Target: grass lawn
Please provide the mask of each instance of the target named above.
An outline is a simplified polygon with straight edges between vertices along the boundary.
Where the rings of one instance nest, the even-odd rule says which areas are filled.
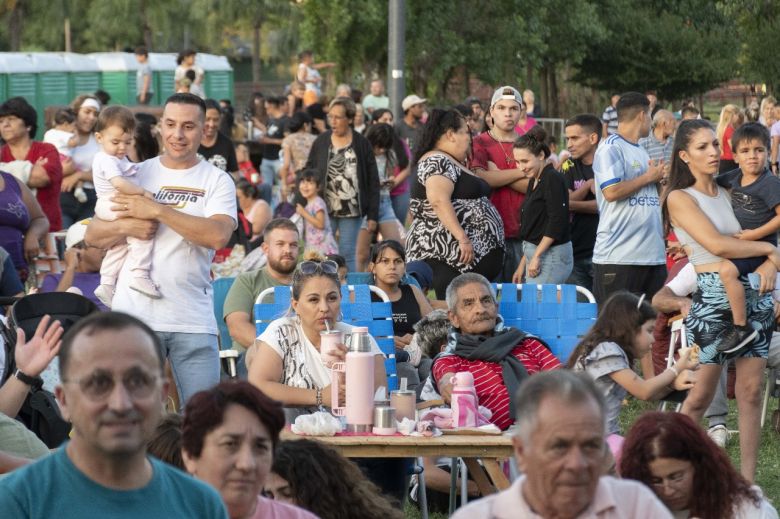
[[[767,422],[763,428],[757,469],[756,482],[762,489],[766,498],[777,508],[780,504],[780,452],[780,436],[772,430],[770,421],[772,413],[777,407],[778,399],[771,398],[768,411]],[[621,414],[621,422],[624,431],[642,412],[656,409],[657,404],[632,400],[623,410]],[[733,435],[727,447],[727,450],[735,466],[739,468],[739,440],[738,435]],[[727,426],[731,430],[737,430],[737,420],[736,403],[732,399],[729,403],[730,412]],[[422,516],[415,507],[407,504],[405,508],[405,514],[407,519],[418,519]],[[430,514],[430,519],[446,519],[446,514]]]

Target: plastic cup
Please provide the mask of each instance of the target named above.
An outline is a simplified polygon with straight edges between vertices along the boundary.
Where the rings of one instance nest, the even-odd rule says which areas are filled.
[[[339,346],[344,342],[344,335],[342,331],[337,330],[321,331],[320,333],[321,337],[320,346],[320,352],[322,361],[327,368],[331,368],[334,362],[338,362],[343,360],[339,354],[340,349]]]

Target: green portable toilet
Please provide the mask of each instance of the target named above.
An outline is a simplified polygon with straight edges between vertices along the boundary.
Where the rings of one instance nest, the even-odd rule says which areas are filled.
[[[69,98],[72,100],[79,95],[84,94],[91,94],[100,88],[100,70],[96,62],[90,57],[86,55],[74,53],[61,53],[69,69]]]
[[[154,90],[154,94],[152,98],[151,104],[158,106],[163,104],[167,98],[175,92],[175,87],[174,74],[177,66],[176,61],[177,54],[167,53],[149,53],[149,63],[152,70],[152,82]]]
[[[37,71],[37,80],[36,84],[38,101],[40,103],[36,107],[38,114],[38,136],[42,136],[45,129],[45,107],[52,105],[67,105],[71,99],[69,88],[69,68],[62,56],[56,53],[30,53],[33,65]]]
[[[136,105],[136,89],[135,84],[138,65],[133,53],[111,52],[88,54],[93,58],[100,70],[100,88],[108,92],[111,97],[111,104]]]
[[[0,53],[0,100],[4,100],[7,99],[7,79],[8,71],[6,63],[3,59],[3,53]]]
[[[21,53],[0,53],[0,62],[4,70],[5,80],[5,93],[4,100],[10,98],[19,96],[23,97],[34,107],[38,110],[38,97],[36,85],[36,70],[29,54]]]
[[[232,103],[234,100],[234,91],[233,70],[225,56],[220,56],[202,53],[196,54],[196,64],[203,68],[205,74],[203,85],[207,97],[218,100],[221,99],[230,99]]]

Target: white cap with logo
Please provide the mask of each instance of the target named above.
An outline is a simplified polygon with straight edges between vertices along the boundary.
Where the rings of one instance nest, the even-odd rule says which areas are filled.
[[[523,103],[522,97],[518,90],[513,87],[509,86],[504,86],[495,90],[495,91],[491,99],[491,107],[496,104],[500,100],[508,100],[517,102],[521,107]]]

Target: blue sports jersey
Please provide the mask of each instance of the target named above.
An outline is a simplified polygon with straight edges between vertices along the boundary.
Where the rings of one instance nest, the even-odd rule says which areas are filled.
[[[626,198],[615,202],[608,202],[603,195],[603,190],[622,182],[638,177],[647,171],[649,159],[647,152],[640,146],[629,142],[616,133],[608,137],[600,144],[596,152],[593,165],[597,202],[599,213],[599,222],[593,255],[593,263],[602,264],[647,265],[660,265],[665,263],[665,254],[660,197],[655,184],[648,184]]]

